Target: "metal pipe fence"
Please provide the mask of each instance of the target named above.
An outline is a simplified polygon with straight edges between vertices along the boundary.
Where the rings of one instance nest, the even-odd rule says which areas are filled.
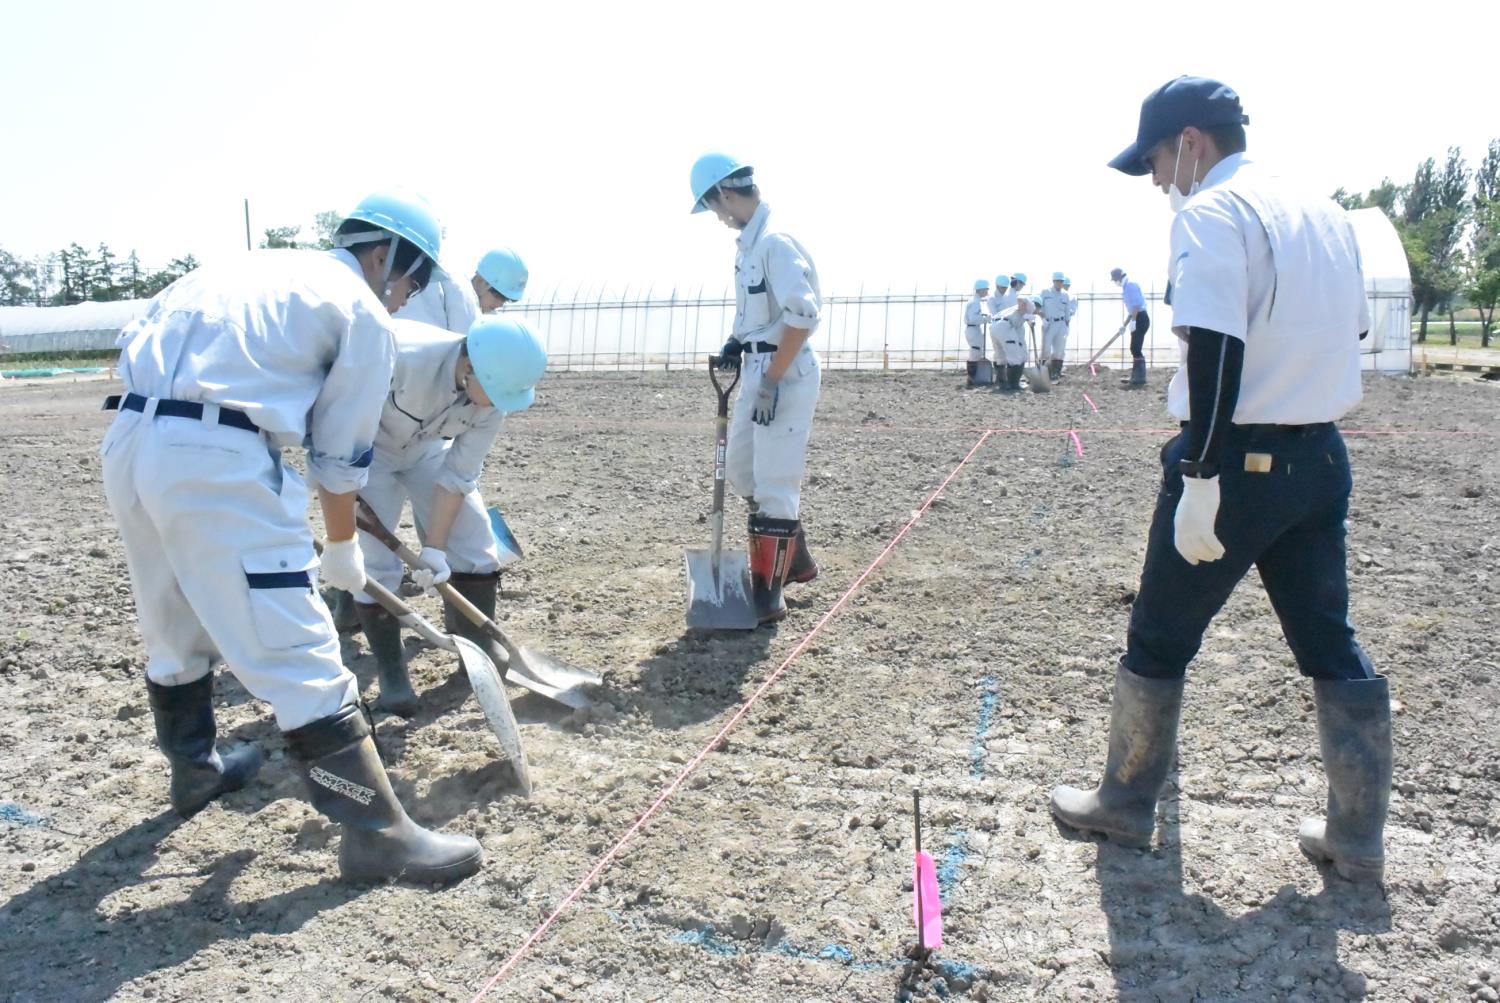
[[[727,287],[717,296],[704,296],[702,288],[682,297],[675,288],[663,298],[652,287],[635,292],[628,287],[619,294],[604,291],[559,299],[558,290],[506,308],[525,317],[544,342],[553,371],[644,370],[698,367],[722,346],[734,322],[735,302]],[[888,287],[884,292],[824,297],[822,320],[812,342],[826,368],[867,370],[962,369],[967,353],[962,321],[970,293],[901,291]],[[1394,371],[1411,371],[1410,299],[1406,292],[1369,292],[1373,335],[1362,344],[1366,368]],[[1080,300],[1067,343],[1067,363],[1077,365],[1089,360],[1120,328],[1124,315],[1118,290],[1090,291],[1073,294]],[[1151,325],[1142,351],[1151,367],[1179,365],[1179,341],[1169,330],[1162,295],[1153,288],[1145,294]],[[1121,369],[1130,363],[1128,335],[1117,340],[1098,362]]]

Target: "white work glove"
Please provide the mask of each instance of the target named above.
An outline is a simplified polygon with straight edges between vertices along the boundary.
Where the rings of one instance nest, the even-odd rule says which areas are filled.
[[[343,541],[328,541],[324,544],[321,559],[321,579],[336,588],[352,593],[362,592],[367,580],[363,555],[356,537]]]
[[[779,399],[779,380],[773,379],[768,374],[762,376],[751,411],[751,419],[754,423],[764,426],[769,426],[774,420]]]
[[[419,588],[431,594],[436,585],[448,581],[451,575],[451,570],[447,562],[445,551],[434,547],[423,547],[419,555],[419,563],[426,566],[412,570],[412,580]]]
[[[1210,562],[1222,558],[1226,550],[1215,535],[1214,528],[1220,501],[1220,488],[1218,475],[1210,478],[1182,477],[1183,492],[1174,514],[1174,545],[1181,556],[1192,566],[1204,561]]]

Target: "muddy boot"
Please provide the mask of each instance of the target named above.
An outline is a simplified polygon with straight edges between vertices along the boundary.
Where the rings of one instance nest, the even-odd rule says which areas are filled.
[[[1146,384],[1146,362],[1144,358],[1139,358],[1132,361],[1131,373],[1127,385],[1131,387],[1144,387]]]
[[[328,607],[338,633],[342,634],[351,633],[361,627],[355,602],[350,592],[329,587],[322,591],[322,597]]]
[[[763,625],[783,620],[788,613],[783,598],[783,586],[790,568],[798,524],[796,520],[778,519],[755,515],[750,518],[749,539],[749,559],[752,583],[753,600],[759,624]]]
[[[1314,680],[1314,687],[1321,752],[1328,783],[1327,819],[1307,819],[1300,826],[1299,839],[1302,850],[1314,859],[1331,861],[1339,874],[1350,881],[1381,882],[1384,868],[1383,835],[1392,778],[1392,744],[1390,703],[1386,677],[1361,680]]]
[[[1104,778],[1093,792],[1062,785],[1054,790],[1051,797],[1052,814],[1072,828],[1099,833],[1122,845],[1149,848],[1154,830],[1156,804],[1175,755],[1184,679],[1154,679],[1138,676],[1122,666],[1117,669],[1112,708],[1108,754]]]
[[[284,734],[289,750],[299,762],[312,805],[332,821],[343,824],[338,856],[340,872],[345,881],[364,883],[399,877],[412,882],[446,884],[475,873],[482,862],[482,851],[476,840],[466,836],[441,834],[425,830],[410,819],[395,796],[376,749],[368,723],[358,706],[348,706],[334,714]]]
[[[787,579],[787,583],[805,584],[811,582],[818,576],[820,569],[811,554],[806,542],[804,527],[799,519],[797,526]]]
[[[966,362],[967,385],[971,387],[976,385],[977,381],[977,362],[971,361]]]
[[[1049,377],[1055,383],[1061,378],[1063,365],[1061,360],[1054,359],[1049,361],[1048,366]]]
[[[369,650],[376,660],[378,677],[379,693],[374,705],[375,709],[406,718],[414,716],[420,703],[411,685],[402,642],[400,624],[390,613],[378,606],[356,603],[357,614],[365,635]]]
[[[212,672],[199,680],[184,685],[166,686],[147,680],[148,698],[154,717],[158,745],[171,765],[170,802],[175,812],[184,819],[194,815],[220,794],[240,789],[255,775],[261,764],[261,754],[256,746],[247,743],[222,756],[215,749],[216,727],[212,703],[213,677]]]
[[[448,583],[490,620],[494,621],[499,589],[499,573],[479,574],[453,572]],[[479,627],[473,624],[454,606],[444,600],[444,627],[447,632],[470,640],[489,656],[504,680],[508,668],[508,658],[503,648]]]

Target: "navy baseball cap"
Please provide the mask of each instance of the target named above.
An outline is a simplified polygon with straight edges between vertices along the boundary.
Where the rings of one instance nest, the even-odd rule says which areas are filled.
[[[1249,124],[1249,117],[1244,114],[1238,94],[1225,84],[1208,78],[1181,76],[1153,91],[1142,103],[1136,140],[1107,165],[1130,176],[1141,176],[1150,172],[1146,158],[1159,143],[1178,134],[1187,127],[1207,128],[1233,124]]]

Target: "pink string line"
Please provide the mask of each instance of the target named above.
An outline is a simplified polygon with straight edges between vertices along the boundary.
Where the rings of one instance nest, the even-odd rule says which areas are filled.
[[[1069,434],[1077,451],[1077,455],[1081,458],[1084,454],[1084,450],[1080,438],[1075,430],[1069,430]]]
[[[593,867],[543,922],[539,924],[485,985],[473,998],[472,1003],[479,1003],[522,959],[561,915],[613,861],[627,842],[634,837],[747,713],[750,709],[822,630],[845,606],[973,457],[992,433],[985,430],[972,448],[881,552],[777,668],[741,706],[708,743],[678,774],[620,838],[600,857]]]
[[[1090,396],[1086,392],[1082,396],[1092,409],[1095,414],[1099,414],[1099,409]]]

